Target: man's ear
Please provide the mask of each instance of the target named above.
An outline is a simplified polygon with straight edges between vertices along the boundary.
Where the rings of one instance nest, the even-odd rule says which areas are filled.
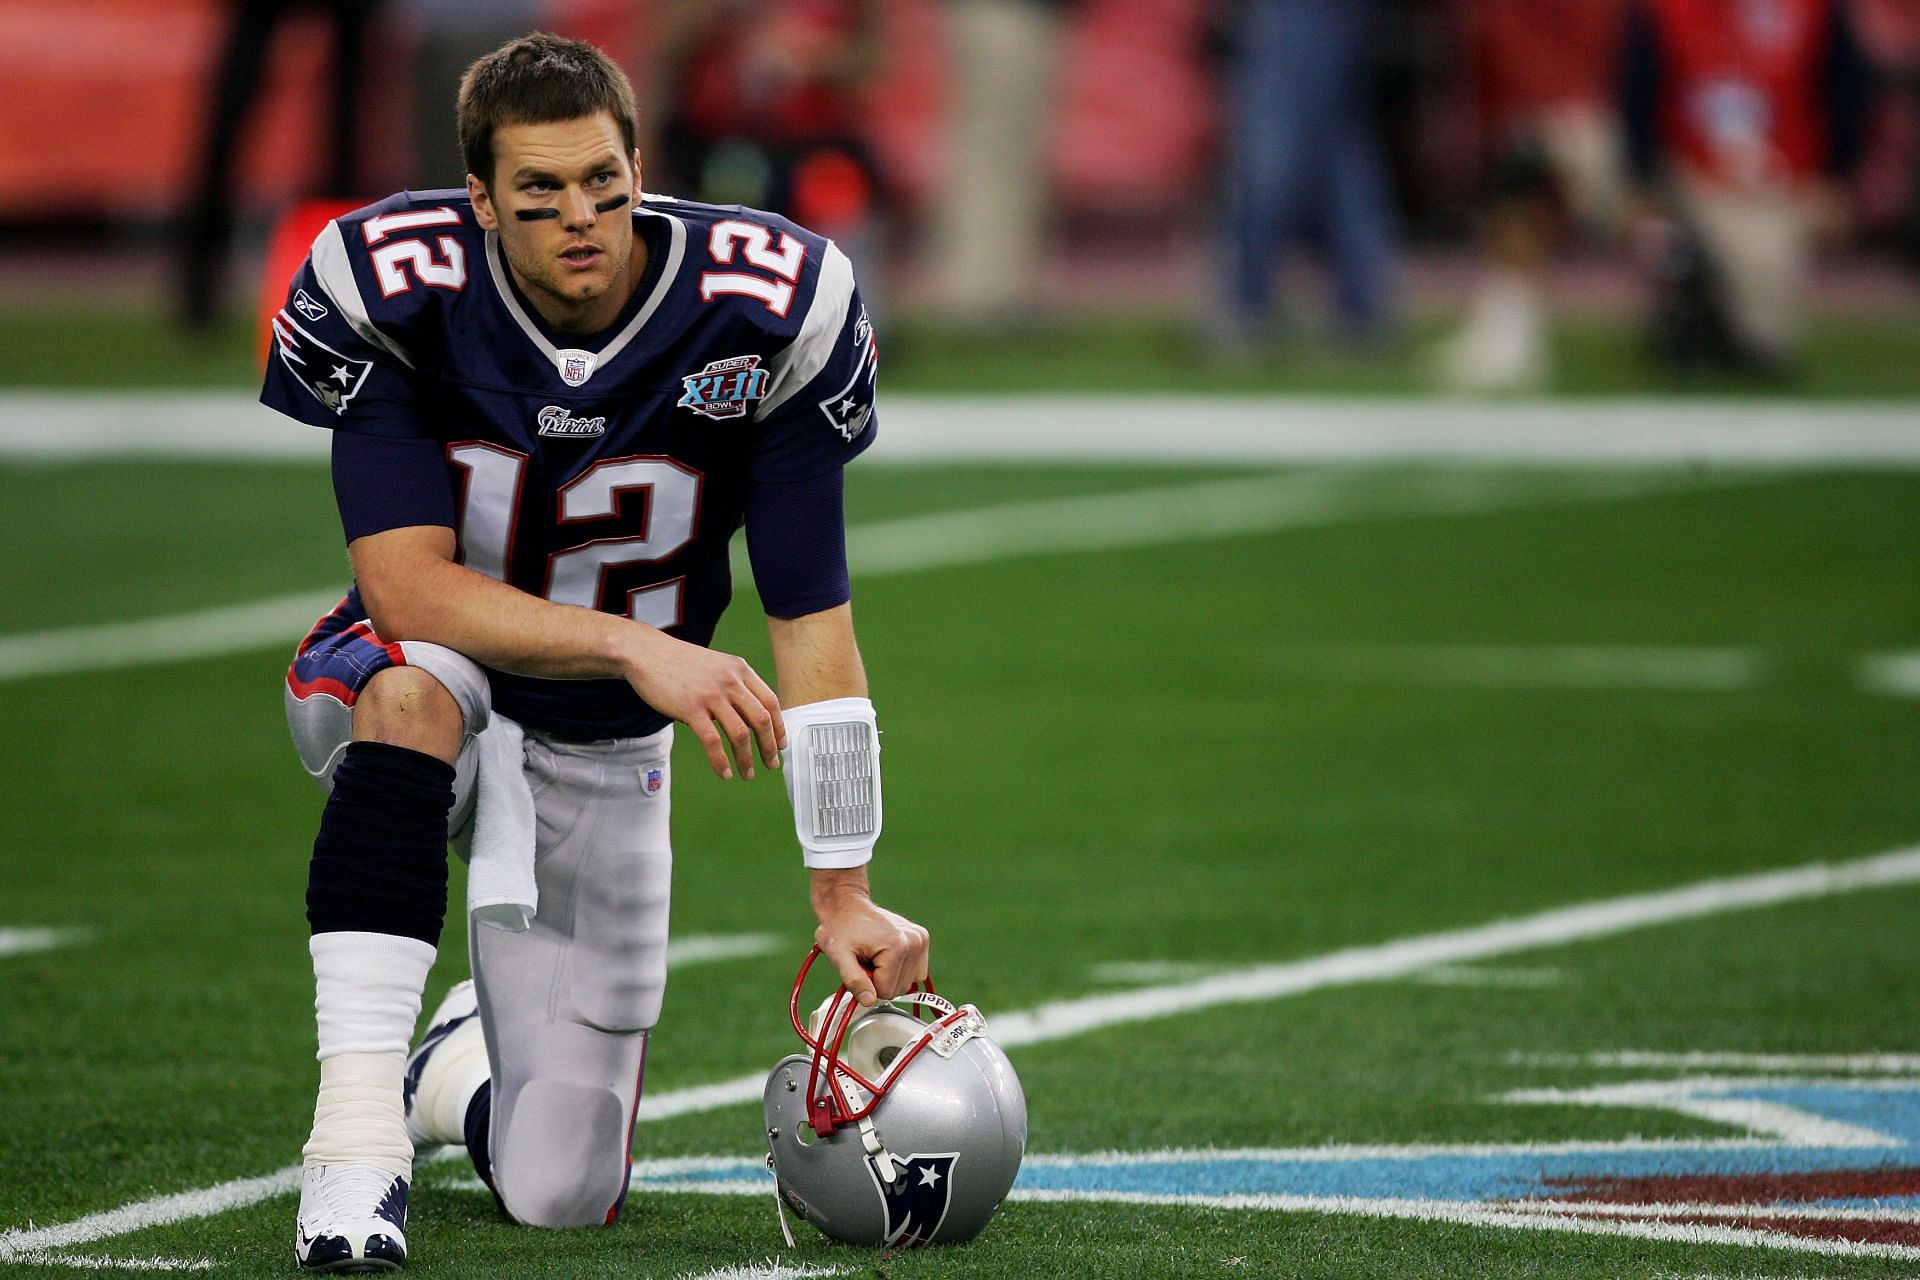
[[[643,192],[641,155],[637,147],[632,153],[631,158],[633,178],[632,187],[633,198],[636,204],[640,201]]]
[[[473,174],[467,174],[466,179],[467,188],[474,211],[477,224],[484,230],[493,231],[498,230],[498,218],[485,184]]]

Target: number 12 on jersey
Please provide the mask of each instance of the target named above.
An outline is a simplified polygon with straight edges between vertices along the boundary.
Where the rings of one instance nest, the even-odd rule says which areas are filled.
[[[616,612],[663,630],[682,621],[681,579],[628,591],[625,610],[608,608],[608,572],[616,567],[665,561],[692,541],[697,530],[702,475],[674,460],[656,455],[600,460],[558,491],[558,528],[619,518],[623,494],[635,494],[645,504],[644,535],[596,538],[550,554],[540,594],[550,602]],[[463,564],[506,583],[527,456],[485,442],[463,442],[448,449],[449,461],[467,472],[459,516],[459,540]]]

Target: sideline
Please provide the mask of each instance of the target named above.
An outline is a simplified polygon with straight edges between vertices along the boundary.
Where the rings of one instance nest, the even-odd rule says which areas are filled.
[[[1586,902],[1487,924],[1351,948],[1291,962],[1242,968],[1187,982],[1052,1002],[1033,1009],[989,1016],[989,1026],[1000,1044],[1012,1048],[1054,1042],[1092,1031],[1179,1015],[1202,1009],[1282,999],[1336,987],[1400,978],[1437,965],[1491,958],[1612,936],[1666,924],[1856,892],[1920,883],[1920,845],[1835,864],[1820,863],[1698,882],[1662,890]],[[298,1188],[301,1172],[297,1164],[268,1174],[133,1203],[54,1226],[0,1230],[0,1261],[61,1262],[48,1250],[100,1241],[151,1227],[207,1217],[267,1200]],[[754,1102],[762,1096],[766,1075],[759,1071],[730,1080],[642,1098],[637,1119],[648,1122]],[[1475,1204],[1461,1221],[1473,1221],[1489,1211]],[[1434,1216],[1427,1201],[1420,1209],[1405,1216]],[[1248,1207],[1323,1207],[1287,1204]]]
[[[1007,397],[883,395],[876,462],[1020,461],[1203,462],[1238,464],[1357,462],[1494,462],[1536,465],[1716,465],[1812,468],[1837,466],[1908,470],[1920,468],[1920,410],[1909,402],[1661,399],[1458,400],[1172,395],[1121,396],[1058,393]],[[320,460],[328,455],[327,433],[297,425],[258,404],[250,392],[0,392],[0,460],[142,456],[245,460]]]

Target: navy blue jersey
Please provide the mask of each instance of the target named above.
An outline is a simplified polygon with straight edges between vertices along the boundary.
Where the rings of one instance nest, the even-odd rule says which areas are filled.
[[[727,542],[742,522],[749,481],[804,481],[843,465],[873,441],[877,347],[846,257],[831,243],[774,214],[646,196],[630,216],[649,253],[645,275],[624,314],[604,332],[586,340],[550,329],[513,286],[495,235],[478,228],[465,190],[407,192],[334,221],[318,236],[277,317],[262,402],[305,423],[336,430],[436,440],[443,448],[454,493],[459,562],[541,598],[634,617],[696,644],[708,644],[732,593]],[[558,681],[491,672],[495,707],[526,726],[563,736],[592,739],[647,734],[668,722],[620,680]]]

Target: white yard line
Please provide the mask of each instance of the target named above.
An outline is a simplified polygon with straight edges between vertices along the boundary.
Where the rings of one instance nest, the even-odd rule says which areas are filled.
[[[1058,1001],[1027,1011],[989,1015],[989,1027],[1001,1045],[1015,1048],[1060,1040],[1090,1031],[1225,1006],[1281,999],[1335,987],[1402,977],[1437,965],[1472,961],[1622,934],[1644,928],[1841,894],[1920,883],[1920,846],[1836,864],[1816,864],[1699,882],[1674,888],[1578,904],[1484,925],[1351,948],[1298,961],[1239,969],[1165,986]],[[290,1192],[300,1184],[298,1165],[266,1175],[138,1202],[53,1227],[15,1228],[0,1233],[0,1262],[121,1235],[144,1228],[210,1216]],[[754,1072],[734,1079],[642,1098],[638,1118],[651,1121],[753,1102],[761,1096],[766,1073]]]
[[[681,938],[670,938],[667,947],[666,962],[669,970],[697,965],[770,954],[786,946],[786,940],[775,934],[755,933],[727,935],[692,935]]]
[[[1861,658],[1857,664],[1857,678],[1864,691],[1895,697],[1920,698],[1920,650],[1871,655]]]
[[[1795,1146],[1864,1148],[1904,1146],[1905,1142],[1871,1130],[1770,1101],[1732,1095],[1741,1091],[1808,1083],[1790,1076],[1686,1078],[1653,1082],[1640,1081],[1575,1089],[1543,1088],[1515,1090],[1500,1096],[1507,1103],[1663,1110],[1737,1128]],[[1906,1082],[1896,1082],[1904,1091]]]
[[[95,937],[94,931],[84,928],[62,927],[0,927],[0,958],[29,954],[88,943]]]
[[[1317,471],[1247,477],[1094,496],[1018,503],[853,526],[849,533],[849,555],[857,580],[1028,556],[1159,545],[1371,518],[1461,514],[1566,503],[1603,502],[1701,487],[1702,482],[1681,472],[1511,473]],[[0,636],[0,681],[176,662],[292,645],[345,593],[342,585],[163,617]],[[1638,669],[1658,680],[1728,678],[1723,651],[1603,651],[1599,666],[1615,674]],[[1596,658],[1560,655],[1546,659],[1554,669],[1594,669]],[[1484,681],[1485,658],[1466,655],[1466,676]]]
[[[0,637],[0,681],[79,672],[121,669],[226,655],[275,646],[285,648],[290,659],[294,646],[316,620],[337,605],[346,589],[343,585],[329,589],[297,593],[249,603],[126,622],[73,627]]]
[[[1302,673],[1317,679],[1405,683],[1443,687],[1692,690],[1706,692],[1733,692],[1757,687],[1765,677],[1768,660],[1757,650],[1719,647],[1687,648],[1669,646],[1358,644],[1279,645],[1272,652],[1281,671]]]
[[[1430,986],[1499,989],[1538,990],[1558,985],[1565,980],[1561,969],[1551,967],[1533,968],[1495,968],[1471,966],[1441,966],[1408,975],[1407,981]]]
[[[1783,467],[1920,468],[1920,412],[1908,403],[1626,399],[1491,402],[1250,396],[1052,394],[999,397],[886,395],[875,459],[911,462],[970,460],[1267,463],[1422,461],[1567,465],[1664,465],[1678,462]],[[0,458],[31,459],[144,456],[189,456],[238,459],[323,459],[328,450],[328,433],[295,424],[260,406],[249,392],[146,392],[18,391],[0,394]]]
[[[1614,1051],[1588,1054],[1516,1054],[1507,1059],[1516,1065],[1557,1067],[1578,1066],[1639,1070],[1670,1069],[1693,1071],[1726,1069],[1761,1072],[1920,1075],[1920,1055],[1902,1053],[1820,1054],[1789,1055],[1730,1052],[1703,1052]]]
[[[1480,1227],[1541,1230],[1688,1243],[1767,1247],[1828,1256],[1914,1258],[1913,1246],[1871,1244],[1793,1236],[1783,1233],[1751,1228],[1681,1224],[1579,1215],[1587,1206],[1568,1206],[1565,1213],[1540,1212],[1537,1208],[1494,1207],[1476,1201],[1401,1200],[1295,1195],[1209,1195],[1016,1190],[1008,1198],[1015,1201],[1090,1202],[1213,1207],[1234,1210],[1260,1210],[1448,1222]]]
[[[824,1267],[803,1263],[785,1264],[773,1258],[764,1263],[725,1267],[697,1273],[686,1273],[680,1280],[815,1280],[847,1274],[847,1267]]]

